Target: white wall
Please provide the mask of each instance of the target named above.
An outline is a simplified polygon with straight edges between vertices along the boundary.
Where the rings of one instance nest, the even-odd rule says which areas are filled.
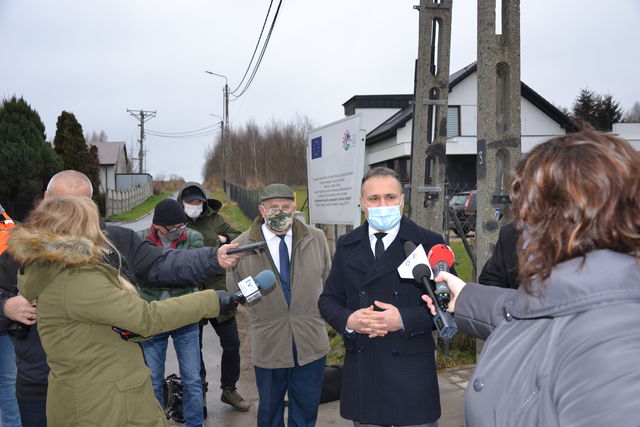
[[[367,133],[369,133],[394,114],[401,109],[395,108],[396,109],[390,108],[385,109],[381,108],[380,109],[364,108],[358,108],[354,110],[356,114],[360,113],[362,116],[362,124]]]
[[[447,139],[446,154],[451,155],[465,155],[477,153],[477,73],[473,73],[455,86],[449,94],[449,106],[460,106],[460,125],[461,135]],[[522,152],[528,152],[536,145],[554,136],[567,133],[560,125],[536,107],[529,101],[521,96],[521,106]],[[399,157],[411,155],[411,146],[412,120],[408,120],[405,126],[397,130],[397,136],[366,146],[365,157],[365,164],[373,164]],[[357,109],[362,115],[365,129],[369,132],[399,110],[395,109]],[[640,147],[640,124],[636,124],[638,128],[630,126],[629,130],[620,128],[626,135],[633,131],[631,138]],[[614,124],[614,134],[616,128]]]
[[[630,142],[635,149],[640,151],[640,123],[614,123],[612,131],[613,134]]]

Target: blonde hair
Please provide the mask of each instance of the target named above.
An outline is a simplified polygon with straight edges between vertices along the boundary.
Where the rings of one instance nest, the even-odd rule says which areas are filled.
[[[63,196],[61,197],[50,197],[43,200],[28,216],[24,225],[32,229],[45,231],[56,235],[81,239],[87,239],[94,243],[103,257],[113,251],[118,257],[118,270],[121,263],[121,255],[101,230],[97,206],[92,199],[82,196]],[[118,273],[119,280],[124,289],[137,294],[136,288]]]

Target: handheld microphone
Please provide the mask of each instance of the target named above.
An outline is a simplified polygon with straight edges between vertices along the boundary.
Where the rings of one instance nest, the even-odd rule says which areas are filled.
[[[253,278],[250,276],[244,279],[238,283],[240,290],[234,294],[232,294],[232,299],[236,304],[240,303],[244,304],[245,302],[249,303],[261,297],[262,295],[261,291],[266,291],[273,287],[276,281],[276,278],[274,274],[271,270],[264,270],[259,273]]]
[[[450,339],[456,334],[458,329],[455,320],[452,315],[438,306],[436,296],[429,280],[433,273],[428,265],[422,264],[418,264],[411,270],[415,281],[420,283],[425,291],[434,302],[436,311],[436,315],[433,317],[433,321],[440,336],[444,339]],[[407,241],[404,246],[406,256],[410,255],[415,250],[416,246],[413,242]]]
[[[444,244],[439,244],[432,247],[427,256],[430,265],[433,271],[434,278],[442,271],[449,272],[455,261],[455,257],[453,252],[450,247]],[[438,299],[434,301],[444,310],[446,310],[451,299],[451,294],[446,282],[436,282],[435,294]]]

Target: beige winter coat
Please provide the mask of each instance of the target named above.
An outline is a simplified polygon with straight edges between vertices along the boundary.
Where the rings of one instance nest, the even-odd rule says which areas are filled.
[[[272,369],[293,367],[292,338],[295,340],[299,365],[304,365],[319,359],[327,354],[329,347],[325,323],[318,310],[318,300],[331,267],[331,260],[326,238],[323,232],[294,219],[293,228],[293,244],[291,259],[291,307],[287,306],[277,270],[267,248],[245,254],[235,268],[227,271],[227,288],[234,292],[238,290],[238,282],[248,276],[254,276],[265,269],[275,272],[277,283],[259,299],[247,305],[251,325],[252,359],[254,365],[263,368]],[[262,219],[258,217],[250,228],[233,241],[243,245],[264,240],[261,230]]]

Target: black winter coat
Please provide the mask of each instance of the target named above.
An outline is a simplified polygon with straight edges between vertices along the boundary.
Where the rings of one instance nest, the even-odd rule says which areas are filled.
[[[343,372],[343,381],[341,397],[341,416],[364,424],[397,425],[421,424],[436,421],[441,415],[434,351],[435,345],[431,333],[433,324],[432,319],[420,297],[424,293],[414,280],[401,279],[396,268],[405,260],[404,243],[408,241],[423,245],[426,251],[444,241],[440,235],[420,227],[403,216],[398,235],[377,263],[374,259],[368,235],[368,222],[338,240],[331,271],[319,300],[320,313],[338,333],[343,334],[346,351]],[[371,339],[366,335],[347,334],[345,330],[347,319],[352,312],[372,305],[375,300],[393,304],[401,313],[404,329],[384,336]]]
[[[492,255],[485,264],[478,279],[479,284],[499,287],[517,289],[519,285],[519,273],[517,253],[517,242],[519,235],[512,221],[500,228],[499,237]]]

